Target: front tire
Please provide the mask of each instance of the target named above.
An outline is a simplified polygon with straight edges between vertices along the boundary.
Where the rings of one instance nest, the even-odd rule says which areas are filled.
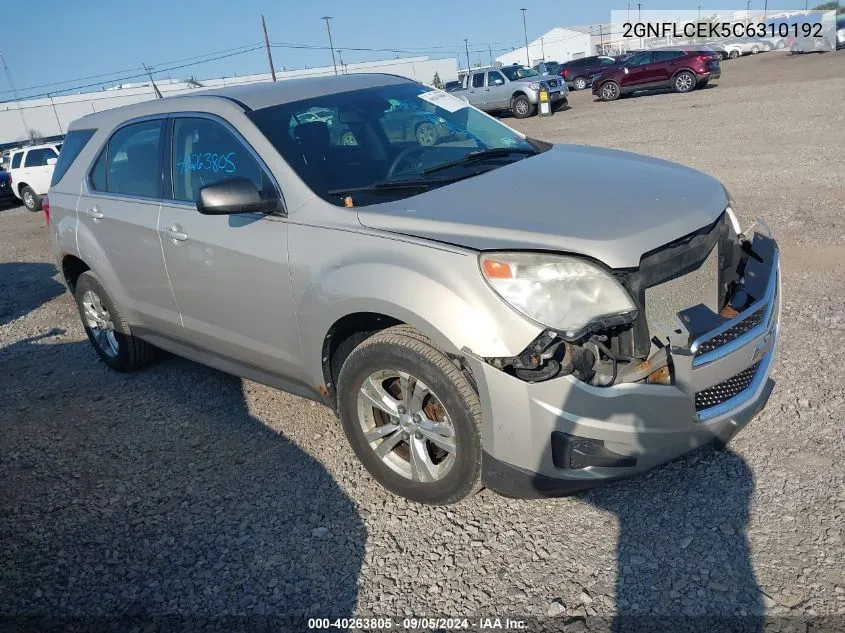
[[[21,189],[21,198],[26,208],[31,212],[36,212],[42,209],[42,201],[41,197],[37,195],[33,189],[27,185]]]
[[[519,95],[512,100],[511,109],[512,114],[519,119],[529,118],[534,112],[534,107],[525,95]]]
[[[729,53],[729,58],[733,60],[734,59],[738,58],[740,55],[739,51],[735,50],[731,50]]]
[[[686,93],[692,91],[696,84],[696,78],[694,74],[688,71],[682,71],[677,74],[673,80],[673,87],[676,92],[681,93]]]
[[[425,121],[418,124],[415,129],[415,138],[418,144],[425,147],[432,146],[437,143],[437,130],[432,123]]]
[[[751,54],[754,55],[758,54],[760,51],[760,47],[755,45],[751,49]]]
[[[586,78],[582,77],[576,77],[573,83],[573,90],[584,90],[587,86],[587,82]]]
[[[420,503],[442,505],[456,503],[480,489],[481,463],[481,409],[478,396],[458,367],[427,338],[409,326],[399,325],[382,331],[364,340],[348,357],[343,364],[338,382],[338,412],[346,435],[359,460],[376,480],[393,493]]]
[[[614,81],[608,81],[601,85],[599,92],[599,96],[602,101],[613,101],[619,98],[621,94],[621,89],[618,83]]]
[[[144,341],[133,336],[122,313],[111,296],[94,273],[87,270],[78,278],[74,293],[83,326],[93,347],[105,364],[116,371],[129,372],[137,370],[150,362],[154,354],[154,348]]]

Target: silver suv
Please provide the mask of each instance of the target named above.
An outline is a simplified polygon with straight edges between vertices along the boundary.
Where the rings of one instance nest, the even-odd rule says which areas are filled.
[[[90,115],[72,124],[54,174],[48,202],[55,255],[94,349],[107,365],[122,372],[138,369],[153,358],[157,348],[324,403],[336,411],[353,449],[373,477],[394,493],[425,503],[453,503],[485,485],[508,495],[531,496],[571,493],[646,470],[713,440],[727,441],[763,407],[768,397],[780,310],[778,248],[766,229],[741,232],[726,190],[710,176],[654,158],[597,148],[553,145],[524,136],[451,95],[395,76],[358,74],[250,85],[147,102]],[[439,116],[450,134],[425,145],[410,135],[387,135],[385,119],[397,103],[424,120]],[[564,176],[581,184],[566,200],[536,197],[537,184]],[[344,144],[334,125],[354,134],[356,144]],[[330,111],[332,124],[306,114]]]

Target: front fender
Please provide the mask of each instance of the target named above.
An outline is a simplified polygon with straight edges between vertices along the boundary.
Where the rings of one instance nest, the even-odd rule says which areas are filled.
[[[416,327],[445,351],[459,355],[465,347],[482,357],[512,356],[520,353],[541,332],[541,328],[515,312],[493,293],[481,278],[475,252],[441,247],[416,240],[298,225],[292,225],[289,244],[293,290],[301,341],[308,373],[316,385],[322,383],[322,358],[323,340],[335,322],[350,314],[362,312],[382,314]]]

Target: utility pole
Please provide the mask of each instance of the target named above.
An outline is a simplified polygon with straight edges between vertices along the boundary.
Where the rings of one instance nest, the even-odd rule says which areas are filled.
[[[334,70],[334,74],[338,75],[334,52],[332,39],[329,21],[333,16],[323,16],[321,19],[325,20],[327,29],[332,58]]]
[[[641,22],[641,11],[642,3],[637,3],[638,9],[638,21]]]
[[[541,54],[543,58],[543,62],[546,59],[544,49],[544,39],[545,38],[541,37]]]
[[[164,97],[158,88],[152,76],[150,69],[146,65],[142,63],[142,65],[146,72],[151,82],[156,98],[160,99]]]
[[[751,17],[751,0],[748,0],[747,3],[746,25],[747,26],[750,21]]]
[[[23,125],[26,138],[32,141],[29,129],[18,98],[15,86],[4,55],[0,51],[0,59],[2,59],[5,72]]]
[[[48,92],[48,97],[50,100],[53,111],[59,128],[60,134],[64,135],[64,133],[57,111],[52,95]]]
[[[468,39],[464,37],[466,55],[467,61],[467,72],[469,73],[471,67],[470,62],[470,58],[468,50]]]
[[[527,66],[530,66],[530,58],[529,53],[527,33],[526,18],[526,13],[527,9],[521,8],[523,20],[526,54]]]
[[[273,82],[277,81],[275,72],[270,48],[265,19],[263,13],[261,17],[265,46]]]
[[[764,0],[764,23],[767,18],[767,8],[768,0]]]
[[[493,65],[492,50],[490,45],[488,43],[488,50],[490,62],[490,66],[492,67]]]
[[[346,74],[345,70],[345,66],[344,63],[342,59],[342,49],[338,49],[338,61],[340,65],[341,69],[341,74]]]
[[[603,37],[603,24],[599,24],[600,38],[600,54],[603,55],[605,54],[604,50]]]
[[[627,5],[627,22],[630,23],[630,15],[631,5],[630,1]]]

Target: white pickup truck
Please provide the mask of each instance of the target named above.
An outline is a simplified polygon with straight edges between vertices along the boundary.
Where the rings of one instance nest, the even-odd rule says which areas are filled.
[[[29,211],[40,211],[43,196],[47,194],[62,143],[50,143],[30,146],[12,151],[9,170],[13,194],[22,201]]]
[[[454,96],[465,99],[473,106],[490,113],[509,111],[517,118],[525,118],[531,116],[536,110],[541,88],[548,89],[552,109],[557,109],[566,105],[569,89],[561,77],[554,75],[541,75],[533,69],[518,65],[509,66],[474,68],[463,79],[463,89],[451,92]]]

